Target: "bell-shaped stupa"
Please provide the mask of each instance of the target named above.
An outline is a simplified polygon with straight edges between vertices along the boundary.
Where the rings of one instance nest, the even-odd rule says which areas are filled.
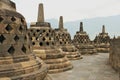
[[[98,52],[109,52],[110,48],[110,38],[108,34],[108,33],[105,32],[105,26],[103,25],[102,29],[102,33],[99,33],[99,35],[95,37],[94,42]]]
[[[82,55],[83,54],[92,54],[96,53],[96,50],[94,46],[91,42],[88,35],[83,29],[83,24],[84,23],[80,22],[80,30],[76,32],[76,33],[73,40],[73,44],[78,48]]]
[[[57,48],[55,44],[55,39],[54,37],[55,33],[53,29],[51,27],[50,23],[44,21],[44,14],[43,5],[42,3],[40,4],[39,5],[38,19],[37,22],[33,23],[32,22],[29,30],[28,33],[30,37],[32,45],[33,45],[33,50],[37,56],[44,60],[44,62],[48,65],[49,71],[47,72],[51,73],[62,72],[68,70],[72,68],[72,66],[70,62],[66,56],[64,55],[66,54],[63,54],[61,49]]]
[[[68,29],[64,29],[63,22],[63,18],[64,17],[60,16],[59,24],[59,28],[57,29],[55,29],[55,35],[56,45],[61,48],[63,52],[70,60],[77,59],[81,59],[82,58],[80,53],[77,49],[72,43],[71,41],[71,37],[68,31],[66,30]]]
[[[51,80],[47,77],[47,73],[48,71],[47,67],[43,62],[43,61],[34,55],[31,48],[32,48],[29,42],[29,39],[27,33],[27,27],[25,19],[20,13],[16,12],[16,8],[15,3],[9,0],[0,0],[0,80]]]

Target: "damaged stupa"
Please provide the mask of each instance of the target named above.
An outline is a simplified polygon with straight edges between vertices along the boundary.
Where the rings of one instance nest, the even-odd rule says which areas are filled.
[[[75,35],[73,40],[73,44],[78,48],[82,55],[83,54],[92,54],[96,53],[96,50],[94,46],[91,42],[88,35],[84,30],[83,32],[83,24],[84,23],[80,22],[80,31],[77,31]]]
[[[59,28],[57,29],[55,29],[55,38],[57,47],[60,47],[65,55],[71,60],[76,59],[81,59],[82,58],[80,53],[77,49],[72,43],[70,34],[68,33],[67,29],[64,29],[63,22],[63,16],[60,16],[59,24]]]
[[[110,48],[110,38],[108,34],[108,33],[105,32],[105,26],[103,25],[102,29],[102,33],[99,33],[99,35],[95,37],[94,42],[97,49],[97,52],[107,52],[105,53],[109,52]]]
[[[63,54],[61,49],[57,48],[55,44],[55,39],[54,37],[55,33],[53,29],[51,27],[50,23],[46,22],[44,22],[44,16],[43,5],[41,2],[39,5],[38,19],[37,22],[33,23],[31,23],[30,28],[28,32],[29,37],[30,35],[31,42],[33,46],[33,50],[37,56],[44,60],[44,62],[48,65],[49,71],[47,72],[51,73],[62,72],[73,68],[73,67],[68,59],[65,55],[66,54]]]
[[[29,43],[29,39],[27,33],[27,27],[25,19],[20,13],[16,12],[16,7],[15,3],[9,0],[0,0],[0,80],[50,80],[47,76],[48,69],[47,68],[47,67],[43,61],[34,55],[31,48],[32,48],[30,44]]]

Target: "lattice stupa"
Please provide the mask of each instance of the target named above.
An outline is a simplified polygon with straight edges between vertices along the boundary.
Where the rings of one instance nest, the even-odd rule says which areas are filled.
[[[94,42],[98,52],[109,52],[110,48],[110,38],[108,34],[108,33],[105,32],[105,26],[103,25],[102,29],[102,33],[99,33],[99,35],[95,37]]]
[[[96,53],[96,50],[94,46],[91,42],[88,35],[84,30],[83,32],[83,24],[84,23],[80,22],[80,31],[77,31],[75,35],[73,40],[73,44],[80,50],[81,54],[92,54]]]
[[[63,22],[63,18],[64,17],[60,16],[59,24],[59,28],[57,29],[55,29],[55,33],[57,33],[55,35],[56,45],[61,48],[64,54],[67,55],[68,58],[71,59],[81,59],[82,58],[80,53],[77,49],[72,43],[71,41],[71,37],[67,30],[68,29],[64,29]]]
[[[38,18],[37,22],[33,23],[31,23],[31,26],[28,33],[32,42],[33,48],[36,55],[42,59],[43,59],[46,64],[47,64],[49,69],[49,73],[63,72],[64,71],[68,70],[72,68],[72,66],[70,62],[67,57],[63,54],[62,53],[61,49],[57,48],[55,44],[55,39],[54,37],[55,33],[53,29],[51,27],[50,23],[46,22],[44,22],[44,16],[43,5],[42,2],[39,6]]]
[[[31,46],[29,43],[29,39],[27,33],[27,27],[25,19],[22,15],[17,12],[16,13],[16,8],[15,3],[9,0],[0,0],[0,80],[51,80],[47,77],[47,73],[48,71],[47,67],[43,62],[43,61],[38,58],[34,55],[32,51]]]

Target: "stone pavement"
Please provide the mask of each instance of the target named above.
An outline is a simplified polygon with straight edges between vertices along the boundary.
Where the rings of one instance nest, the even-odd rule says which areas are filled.
[[[120,80],[119,78],[119,74],[113,70],[109,64],[108,60],[109,58],[109,54],[107,53],[100,53],[97,55],[87,55],[83,56],[83,59],[79,60],[72,61],[74,68],[72,70],[60,73],[52,74],[49,75],[51,76],[53,80]]]

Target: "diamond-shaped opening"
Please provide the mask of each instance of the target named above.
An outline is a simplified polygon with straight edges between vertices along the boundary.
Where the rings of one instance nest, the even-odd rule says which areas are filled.
[[[17,18],[13,17],[11,19],[13,22],[17,20],[15,19]]]
[[[15,50],[13,46],[11,46],[8,50],[8,51],[10,54],[14,54]]]
[[[24,45],[22,46],[22,50],[25,54],[27,50],[25,46]]]
[[[52,45],[54,45],[54,42],[52,42]]]
[[[9,32],[13,29],[9,24],[6,26],[6,30]]]
[[[4,20],[0,15],[0,22],[2,22]]]
[[[67,44],[67,42],[64,43]]]
[[[43,32],[46,32],[46,30],[43,30]]]
[[[35,42],[32,42],[32,45],[35,45]]]
[[[45,41],[46,40],[44,36],[42,40]]]
[[[24,19],[21,18],[21,22],[24,23]]]
[[[0,37],[0,43],[4,43],[2,42],[6,39],[5,38],[2,34]]]
[[[47,33],[46,36],[49,36],[49,33]]]
[[[38,37],[36,37],[36,40],[38,40]]]
[[[38,33],[40,30],[37,30]]]
[[[49,46],[49,42],[46,42],[46,45]]]
[[[51,32],[51,30],[48,31]]]
[[[41,46],[43,46],[43,43],[41,42],[38,44]]]
[[[33,36],[36,36],[35,32],[34,34],[33,32]]]
[[[19,30],[21,33],[23,30],[22,25],[20,25]]]
[[[24,39],[27,40],[27,36],[25,36]]]
[[[51,40],[51,37],[49,37],[49,40]]]
[[[28,45],[29,49],[31,48],[30,44],[29,47]]]
[[[15,41],[17,42],[19,39],[20,38],[16,35],[14,38]]]
[[[62,42],[59,43],[62,44]]]
[[[33,32],[33,30],[29,30],[32,32]]]

